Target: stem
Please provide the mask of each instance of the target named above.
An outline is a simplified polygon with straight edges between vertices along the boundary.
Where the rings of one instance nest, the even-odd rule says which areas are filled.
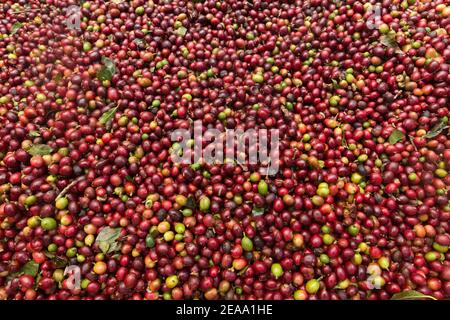
[[[81,181],[82,177],[80,177],[74,180],[61,191],[58,195],[55,200],[56,201],[64,196],[70,189],[72,187],[77,183],[80,181]]]
[[[17,14],[29,12],[41,11],[41,9],[39,8],[35,9],[29,9],[25,10],[17,11],[12,12],[12,14]]]
[[[415,150],[418,151],[417,147],[414,142],[413,139],[414,138],[410,135],[408,135],[408,137]]]

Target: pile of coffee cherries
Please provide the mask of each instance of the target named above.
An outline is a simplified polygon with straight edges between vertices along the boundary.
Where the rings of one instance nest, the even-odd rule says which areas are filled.
[[[450,294],[450,204],[449,73],[450,51],[450,4],[444,0],[278,0],[113,0],[109,1],[43,0],[3,0],[0,6],[0,299],[36,300],[53,299],[165,299],[383,300],[395,298],[446,299]],[[177,163],[171,156],[180,143],[170,136],[176,129],[190,129],[200,120],[204,131],[213,128],[220,130],[278,129],[277,173],[263,174],[260,163],[209,162]]]

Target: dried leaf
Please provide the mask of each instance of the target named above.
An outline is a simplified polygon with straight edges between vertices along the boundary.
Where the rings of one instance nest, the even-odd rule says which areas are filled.
[[[8,283],[14,279],[14,278],[18,277],[24,273],[18,272],[8,273],[6,277],[6,282]]]
[[[103,113],[99,120],[100,124],[104,125],[110,121],[114,116],[117,111],[118,107],[119,106],[116,106]]]
[[[47,155],[51,153],[52,152],[52,148],[50,146],[43,144],[34,144],[36,145],[32,145],[27,151],[29,154],[33,156],[38,155]]]
[[[392,300],[412,300],[425,299],[438,300],[434,297],[429,295],[426,295],[414,290],[408,290],[393,295],[391,299]]]
[[[382,35],[380,38],[380,42],[387,47],[395,49],[395,52],[398,53],[403,53],[395,39],[395,35],[389,34],[385,35]]]
[[[342,137],[342,139],[341,144],[344,148],[349,149],[349,147],[347,141],[345,137],[345,132],[343,132]]]
[[[45,251],[44,254],[45,256],[51,259],[55,257],[55,254],[47,251]]]
[[[388,140],[390,144],[394,144],[402,140],[405,136],[400,130],[394,130],[389,137]]]

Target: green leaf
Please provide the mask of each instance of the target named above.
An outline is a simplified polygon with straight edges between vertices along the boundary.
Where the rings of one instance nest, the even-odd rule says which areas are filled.
[[[122,228],[116,228],[106,227],[100,232],[95,241],[98,245],[100,249],[104,254],[108,254],[119,250],[121,246],[119,242],[118,241],[120,235],[121,229]]]
[[[332,84],[333,88],[338,88],[339,87],[338,82],[334,79],[332,79]]]
[[[108,58],[104,57],[102,57],[102,61],[103,65],[99,71],[97,73],[97,79],[101,81],[105,81],[106,80],[110,81],[115,73],[116,69],[114,61]]]
[[[145,44],[143,39],[137,38],[133,40],[136,45],[139,46],[144,46],[144,44]]]
[[[402,140],[405,136],[400,130],[394,130],[389,137],[388,140],[390,144],[394,144]]]
[[[393,295],[391,299],[392,300],[412,300],[425,299],[438,300],[434,297],[429,295],[426,295],[414,290],[408,290]]]
[[[54,264],[54,265],[56,268],[60,268],[65,266],[68,264],[68,260],[64,257],[58,256],[53,253],[49,252],[44,252],[45,256],[49,258]]]
[[[104,113],[102,115],[99,120],[100,124],[104,125],[110,121],[114,116],[117,111],[118,107],[119,106],[117,106],[110,109]]]
[[[98,80],[102,81],[102,82],[106,80],[110,81],[111,80],[113,75],[110,70],[103,66],[97,73],[96,75]]]
[[[99,247],[104,254],[107,254],[110,246],[107,242],[100,242],[99,245]]]
[[[187,30],[184,26],[180,26],[180,27],[176,29],[175,33],[180,36],[184,36],[187,32]]]
[[[446,126],[444,121],[441,121],[441,122],[437,124],[429,131],[423,136],[426,138],[433,138],[437,136],[444,130],[450,128],[449,126]]]
[[[32,145],[27,151],[29,154],[33,156],[38,155],[47,155],[51,153],[52,152],[52,148],[50,146],[43,144],[34,144],[36,145]]]
[[[32,137],[39,137],[41,136],[39,132],[40,131],[34,130],[32,131],[30,131],[29,135]]]
[[[102,62],[105,67],[113,74],[116,72],[116,69],[114,61],[108,58],[104,57],[102,57]]]
[[[39,264],[33,260],[31,260],[24,265],[22,269],[23,274],[25,274],[30,275],[34,277],[38,274],[39,268]]]
[[[37,290],[39,286],[39,283],[42,278],[42,274],[40,273],[39,273],[36,278],[35,280],[34,289]]]
[[[252,211],[252,215],[255,217],[263,215],[265,211],[264,208],[262,208],[254,207]]]
[[[106,242],[111,243],[115,241],[119,238],[121,230],[121,228],[116,228],[106,227],[101,230],[96,239],[96,242]]]
[[[14,23],[11,29],[11,31],[10,35],[13,35],[17,33],[19,29],[23,26],[23,24],[19,22],[15,22],[17,23]]]
[[[63,78],[63,74],[61,73],[57,73],[59,74],[55,75],[54,80],[56,83],[60,82]]]
[[[6,279],[8,283],[9,282],[15,278],[20,276],[24,274],[30,275],[34,277],[38,274],[39,270],[39,264],[37,263],[33,260],[27,262],[19,271],[11,273],[8,274]]]
[[[108,254],[111,253],[115,252],[120,250],[121,246],[122,245],[118,242],[115,242],[110,245],[108,250],[107,251]]]
[[[186,201],[185,207],[186,206],[188,208],[194,209],[196,205],[195,202],[191,196],[189,196]]]

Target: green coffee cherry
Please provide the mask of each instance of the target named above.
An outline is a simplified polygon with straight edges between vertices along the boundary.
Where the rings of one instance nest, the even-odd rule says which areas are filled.
[[[146,247],[151,248],[153,248],[155,246],[155,242],[153,237],[149,234],[150,235],[147,235],[145,240],[146,244]]]
[[[48,231],[51,230],[55,229],[57,227],[57,223],[56,220],[50,217],[46,217],[41,220],[41,226],[43,229]]]
[[[355,225],[352,225],[348,227],[348,231],[351,236],[356,236],[359,232],[360,229],[359,226]]]
[[[206,196],[202,196],[200,200],[200,210],[204,212],[205,212],[209,211],[210,205],[211,204],[210,199]]]
[[[246,251],[252,251],[253,249],[253,243],[251,239],[245,236],[246,237],[243,237],[241,242],[242,248]]]
[[[260,180],[258,184],[258,193],[262,195],[262,196],[266,196],[268,193],[268,186],[266,182],[264,180]]]
[[[68,199],[64,197],[62,197],[57,200],[56,199],[55,207],[60,210],[64,210],[68,205]]]
[[[185,225],[181,223],[177,223],[175,226],[175,231],[179,234],[183,234],[185,231]]]
[[[319,281],[315,279],[310,279],[306,284],[305,288],[307,292],[311,294],[315,294],[320,288],[320,283]]]
[[[257,73],[252,76],[252,80],[256,83],[262,83],[264,82],[264,78],[262,74],[258,73]]]
[[[282,276],[284,272],[282,266],[278,263],[273,263],[271,267],[271,272],[277,279]]]

